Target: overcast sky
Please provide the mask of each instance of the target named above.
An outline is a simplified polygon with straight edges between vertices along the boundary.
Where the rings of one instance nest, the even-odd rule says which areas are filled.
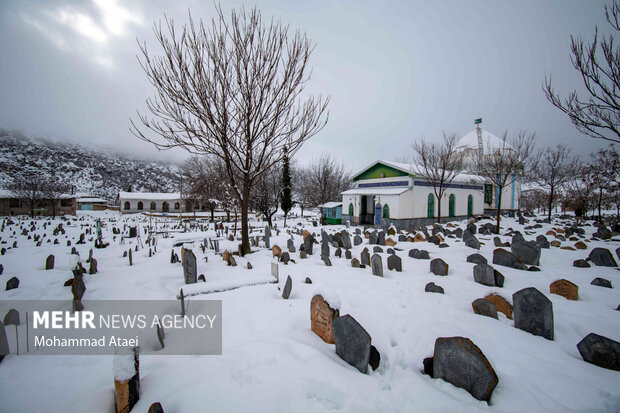
[[[571,33],[591,39],[594,27],[607,31],[602,1],[522,1],[326,1],[272,0],[257,3],[266,18],[274,17],[306,33],[317,45],[310,62],[313,72],[310,90],[331,96],[329,123],[324,130],[309,141],[296,156],[302,164],[324,152],[333,153],[355,172],[378,158],[393,160],[409,153],[414,138],[440,139],[443,130],[464,135],[474,129],[473,119],[483,117],[483,128],[500,137],[507,130],[511,136],[519,131],[536,132],[538,147],[566,143],[577,154],[586,155],[606,144],[582,135],[572,126],[567,117],[548,102],[541,89],[546,74],[553,76],[554,84],[565,93],[582,85],[578,74],[570,65],[569,46]],[[129,133],[129,120],[153,91],[137,61],[137,39],[155,47],[152,24],[166,13],[180,23],[186,20],[189,9],[196,18],[211,19],[214,7],[210,1],[118,1],[114,0],[74,1],[0,0],[0,127],[17,129],[31,135],[62,138],[88,145],[101,145],[140,156],[182,160],[188,156],[182,151],[162,154]],[[225,11],[241,5],[251,7],[256,3],[237,1],[221,2]]]

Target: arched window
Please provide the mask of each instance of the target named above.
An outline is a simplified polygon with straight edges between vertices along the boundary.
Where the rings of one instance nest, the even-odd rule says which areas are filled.
[[[449,217],[454,217],[455,215],[455,196],[454,194],[450,194],[449,199]]]
[[[473,196],[470,194],[468,197],[468,216],[473,216]]]
[[[163,202],[162,207],[162,212],[168,212],[169,210],[169,204],[167,202]]]
[[[150,210],[156,210],[156,204],[154,201],[150,203]]]
[[[127,210],[131,209],[130,208],[130,204],[129,201],[125,201],[124,205],[124,209]]]
[[[352,203],[350,203],[349,206],[348,211],[349,211],[348,215],[351,216],[355,215],[354,214],[354,207]]]
[[[434,196],[431,192],[428,196],[427,201],[427,218],[434,218]]]
[[[177,210],[179,210],[180,206],[180,203],[178,202],[177,201],[174,205],[174,209]]]
[[[137,205],[137,209],[139,210],[143,210],[143,202],[141,201],[139,201]]]
[[[383,209],[382,218],[387,219],[389,218],[389,208],[388,204],[384,204]]]

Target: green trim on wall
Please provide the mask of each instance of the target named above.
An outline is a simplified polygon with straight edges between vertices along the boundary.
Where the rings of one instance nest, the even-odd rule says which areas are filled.
[[[352,181],[382,178],[381,174],[384,174],[384,178],[393,177],[406,176],[410,176],[410,174],[381,163],[378,163],[363,171],[357,175],[352,178]]]
[[[342,223],[341,218],[326,218],[326,220],[327,224],[332,225],[339,225]]]

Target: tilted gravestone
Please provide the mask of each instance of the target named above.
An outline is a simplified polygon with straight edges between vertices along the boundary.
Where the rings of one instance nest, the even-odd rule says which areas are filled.
[[[315,295],[312,299],[310,304],[311,326],[311,330],[319,336],[324,342],[331,344],[335,344],[332,324],[333,320],[339,317],[339,309],[333,309],[329,304],[321,295]]]
[[[362,244],[363,240],[362,239],[359,235],[355,235],[353,241],[354,246],[356,246]]]
[[[330,248],[328,243],[322,243],[321,246],[321,257],[329,257],[330,255]]]
[[[371,261],[370,266],[371,264],[372,273],[373,275],[383,277],[383,273],[382,260],[381,256],[377,254],[373,254],[370,261]]]
[[[487,259],[483,256],[477,253],[473,254],[472,254],[467,257],[466,261],[470,263],[481,264],[488,264],[488,263]]]
[[[290,237],[287,241],[287,248],[290,253],[294,253],[296,250],[295,248],[293,239],[290,239]]]
[[[45,270],[53,270],[54,268],[55,259],[54,255],[51,255],[51,254],[47,257],[45,265]]]
[[[498,294],[493,293],[488,295],[484,298],[494,304],[498,312],[502,312],[509,319],[513,319],[513,307],[508,301]]]
[[[485,285],[490,286],[496,286],[495,280],[494,269],[492,266],[485,264],[478,264],[473,267],[473,273],[475,282]]]
[[[277,283],[278,280],[279,282],[279,267],[277,263],[275,262],[271,262],[271,275],[275,277]]]
[[[197,267],[196,258],[194,254],[191,250],[187,249],[183,251],[183,270],[185,283],[188,284],[197,283]]]
[[[133,263],[132,256],[132,251],[130,248],[128,251],[128,256],[129,264],[131,267]]]
[[[7,281],[5,290],[7,291],[18,288],[20,283],[18,278],[17,277],[13,277]]]
[[[314,237],[310,234],[309,234],[305,237],[304,242],[304,250],[306,254],[311,255],[312,255],[313,251]]]
[[[160,402],[155,402],[150,406],[148,412],[146,413],[164,413],[163,407],[161,406]]]
[[[165,347],[164,338],[165,340],[165,332],[163,327],[160,322],[158,322],[156,327],[157,333],[157,337],[162,349],[166,348]]]
[[[561,280],[557,280],[550,284],[550,293],[559,295],[564,297],[569,300],[578,300],[578,290],[579,290],[578,286],[571,282],[562,278]]]
[[[513,315],[515,327],[528,332],[532,334],[541,336],[549,340],[554,340],[554,330],[553,309],[552,302],[543,294],[534,287],[531,287],[520,290],[513,294]]]
[[[600,367],[617,371],[620,371],[620,343],[616,341],[603,336],[598,335],[594,333],[590,333],[577,344],[577,347],[584,361],[596,365]]]
[[[352,259],[352,254],[350,250],[346,250],[345,253],[345,259],[349,259],[348,260]]]
[[[480,298],[472,301],[472,308],[475,314],[477,314],[493,318],[498,319],[497,310],[493,302],[489,301],[485,299]]]
[[[96,274],[97,272],[97,260],[93,258],[91,258],[89,265],[89,274]]]
[[[356,258],[352,258],[351,261],[351,266],[354,268],[359,268],[360,266],[360,261]]]
[[[432,362],[433,377],[442,379],[469,392],[477,400],[489,401],[493,391],[499,380],[492,366],[482,352],[469,338],[459,337],[451,337],[447,338],[438,338],[435,343],[434,354]]]
[[[361,325],[351,316],[347,315],[334,319],[332,325],[334,335],[334,340],[336,347],[336,354],[345,361],[363,373],[367,373],[371,349],[371,337]]]
[[[529,265],[539,265],[541,250],[535,243],[522,241],[520,242],[513,242],[511,245],[511,251],[517,258],[521,263]]]
[[[590,253],[587,260],[591,261],[598,266],[614,267],[618,266],[611,253],[608,249],[602,248],[594,248]]]
[[[612,288],[612,286],[611,282],[607,279],[602,278],[600,277],[596,277],[596,278],[592,280],[591,285],[593,285],[608,288]]]
[[[394,270],[398,272],[402,272],[402,261],[400,257],[394,254],[388,257],[387,262],[388,270]]]
[[[367,248],[363,248],[365,249],[361,252],[361,257],[360,261],[362,265],[370,265],[370,256],[369,252]]]
[[[21,324],[19,312],[15,309],[10,309],[5,316],[3,321],[4,325],[15,325],[17,326]]]
[[[292,288],[292,280],[290,276],[288,274],[284,289],[283,290],[282,296],[284,299],[288,299],[290,296],[290,295]]]
[[[332,265],[331,261],[329,257],[323,256],[322,259],[326,266],[332,266]]]
[[[432,282],[430,282],[426,284],[425,288],[425,292],[429,292],[436,293],[444,294],[444,289],[441,287]]]
[[[501,248],[496,248],[493,253],[493,259],[492,264],[500,265],[522,270],[527,270],[527,266],[519,261],[517,257],[512,253]]]

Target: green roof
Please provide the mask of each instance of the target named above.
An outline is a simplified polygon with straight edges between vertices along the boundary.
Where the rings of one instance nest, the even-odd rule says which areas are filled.
[[[365,169],[360,172],[352,178],[352,181],[383,178],[404,176],[406,177],[412,175],[399,169],[393,167],[378,160],[376,163]]]

